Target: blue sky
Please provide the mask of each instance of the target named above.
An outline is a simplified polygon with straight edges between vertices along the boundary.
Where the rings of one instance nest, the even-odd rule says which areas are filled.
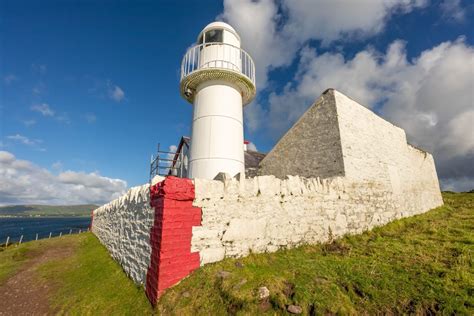
[[[444,0],[368,1],[363,4],[346,1],[270,1],[95,1],[4,1],[0,3],[0,148],[4,164],[1,170],[0,204],[27,203],[60,203],[103,202],[119,195],[125,188],[145,183],[148,179],[149,158],[159,142],[166,147],[177,143],[181,135],[189,135],[192,107],[179,96],[179,68],[182,56],[204,26],[217,19],[223,19],[233,25],[241,35],[244,47],[256,60],[259,92],[256,101],[245,109],[246,136],[263,152],[269,151],[279,137],[325,88],[332,87],[342,91],[406,130],[410,141],[434,153],[443,187],[454,189],[474,188],[474,171],[471,166],[474,150],[471,114],[473,107],[473,4],[469,1]],[[442,71],[458,73],[459,84],[447,81],[442,95],[419,92],[437,90],[430,78],[445,78]],[[453,94],[462,94],[461,100],[452,104],[451,115],[443,111]],[[29,186],[27,194],[14,193],[25,185]],[[417,88],[405,90],[403,82]],[[461,130],[445,126],[465,126]]]

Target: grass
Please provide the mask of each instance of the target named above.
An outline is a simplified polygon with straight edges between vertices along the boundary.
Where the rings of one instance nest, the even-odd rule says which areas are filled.
[[[77,251],[70,258],[50,262],[41,267],[40,274],[44,280],[54,280],[56,290],[51,300],[51,305],[58,314],[77,315],[148,315],[153,312],[144,292],[143,288],[135,286],[131,280],[124,273],[120,266],[112,259],[106,250],[90,232],[75,237],[78,244]]]
[[[40,246],[40,244],[36,243],[25,243],[19,246],[11,245],[6,251],[4,246],[0,246],[0,286],[11,276],[15,274],[27,261],[37,253]]]
[[[157,313],[166,315],[285,314],[287,306],[291,304],[302,306],[304,314],[429,314],[433,313],[454,314],[474,314],[474,194],[444,193],[445,206],[421,215],[397,221],[357,236],[350,236],[322,245],[305,246],[269,254],[253,254],[243,259],[229,259],[203,267],[164,294],[157,307]],[[54,292],[50,299],[51,307],[60,314],[75,315],[149,315],[153,313],[142,288],[137,288],[126,276],[118,265],[93,235],[88,233],[36,242],[31,242],[0,252],[0,283],[19,269],[31,258],[48,247],[66,245],[75,249],[68,258],[51,260],[40,266],[37,272],[40,279],[51,284]],[[260,286],[266,286],[270,292],[270,298],[263,300],[258,300],[257,293]],[[226,277],[218,276],[221,271],[231,272]]]
[[[291,304],[302,306],[304,314],[428,314],[432,313],[455,314],[474,314],[474,194],[447,194],[443,195],[446,205],[422,215],[400,220],[357,236],[349,236],[325,245],[304,246],[269,254],[254,254],[239,260],[231,259],[205,266],[173,288],[166,292],[159,302],[158,309],[162,314],[286,314],[286,307]],[[257,298],[257,291],[260,286],[266,286],[270,292],[270,298],[262,301]],[[225,278],[217,276],[223,270],[231,273]]]
[[[144,293],[143,289],[136,286],[123,272],[119,264],[114,261],[106,250],[90,232],[77,235],[73,235],[24,243],[19,246],[9,246],[6,250],[1,247],[0,258],[0,286],[12,275],[26,265],[32,259],[40,255],[48,249],[72,248],[71,255],[66,258],[49,258],[36,269],[38,283],[31,286],[41,286],[42,282],[47,282],[53,290],[49,303],[52,309],[56,314],[69,315],[148,315],[152,314],[152,309]]]

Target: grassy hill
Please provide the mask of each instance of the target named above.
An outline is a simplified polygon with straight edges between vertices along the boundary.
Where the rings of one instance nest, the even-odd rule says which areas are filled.
[[[90,216],[92,210],[98,207],[97,205],[89,204],[82,205],[20,205],[4,206],[0,206],[0,216]]]
[[[446,205],[421,215],[396,221],[357,236],[350,236],[321,245],[304,246],[269,254],[253,254],[243,259],[229,259],[202,267],[163,295],[155,312],[161,315],[223,315],[227,314],[250,315],[260,314],[285,315],[290,305],[300,306],[305,315],[360,314],[474,314],[474,194],[444,193],[443,197]],[[32,262],[42,262],[37,259],[46,249],[73,249],[72,253],[63,258],[49,259],[31,271],[37,275],[37,284],[27,284],[31,287],[50,285],[48,304],[52,312],[61,314],[88,315],[149,315],[153,313],[141,288],[136,288],[91,233],[32,242],[0,252],[0,286],[16,275]],[[268,287],[269,296],[263,300],[258,297],[259,287]]]

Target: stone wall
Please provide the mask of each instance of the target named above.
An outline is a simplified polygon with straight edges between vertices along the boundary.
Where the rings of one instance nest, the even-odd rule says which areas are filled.
[[[366,182],[376,181],[383,183],[401,208],[407,209],[412,213],[425,208],[432,208],[442,204],[442,200],[435,165],[432,155],[424,151],[415,148],[407,143],[405,131],[378,116],[370,110],[336,90],[333,90],[337,112],[339,128],[344,159],[345,176],[355,181]]]
[[[425,176],[404,186],[412,188],[405,199],[400,199],[398,194],[392,189],[393,181],[368,179],[364,181],[343,177],[334,177],[325,179],[290,176],[283,180],[270,176],[263,176],[247,179],[239,179],[224,177],[220,180],[184,179],[168,177],[150,188],[146,185],[133,188],[122,197],[93,211],[92,231],[135,283],[145,285],[148,296],[153,305],[166,288],[172,286],[201,265],[222,260],[227,257],[241,257],[253,252],[273,252],[279,249],[327,241],[331,237],[338,237],[348,234],[356,234],[399,218],[421,213],[443,204],[437,192],[424,189],[418,186],[434,187],[431,160],[414,147],[409,147],[408,151],[412,161],[416,162]]]
[[[384,185],[389,193],[394,194],[393,199],[411,211],[441,203],[441,196],[434,161],[431,155],[408,144],[405,131],[380,117],[370,110],[336,90],[328,88],[280,140],[259,165],[259,173],[263,175],[274,175],[282,180],[288,175],[327,178],[343,176],[361,183],[375,181]],[[419,196],[426,196],[425,200],[429,204],[415,204],[421,201]]]
[[[192,228],[201,224],[201,209],[192,206],[194,198],[194,186],[192,180],[173,177],[168,177],[150,188],[151,205],[155,210],[155,218],[153,226],[150,232],[150,242],[152,250],[150,263],[148,267],[146,285],[146,294],[153,306],[164,291],[178,282],[200,266],[200,260],[199,253],[191,251]]]
[[[195,179],[195,196],[194,205],[202,209],[202,225],[193,227],[192,250],[200,253],[201,265],[221,260],[226,257],[237,257],[244,256],[251,252],[272,252],[282,248],[327,241],[330,235],[337,237],[346,234],[355,234],[389,222],[396,219],[422,213],[432,208],[443,205],[437,194],[426,193],[421,189],[415,192],[402,203],[391,191],[390,184],[384,181],[357,181],[344,177],[337,177],[325,179],[290,176],[285,181],[272,176],[261,176],[256,178],[240,180],[230,179],[224,181]]]
[[[341,136],[339,130],[338,120],[333,90],[328,90],[312,105],[278,142],[260,163],[259,167],[261,175],[273,175],[279,178],[283,179],[288,175],[298,175],[308,177],[319,177],[324,178],[338,176],[344,176],[344,165],[341,144]]]
[[[145,284],[147,271],[149,264],[151,252],[150,239],[150,231],[154,221],[155,215],[154,210],[150,206],[149,184],[132,188],[126,194],[119,198],[94,210],[93,217],[92,232],[97,236],[100,241],[108,250],[113,258],[122,266],[124,270],[135,283],[140,284]]]

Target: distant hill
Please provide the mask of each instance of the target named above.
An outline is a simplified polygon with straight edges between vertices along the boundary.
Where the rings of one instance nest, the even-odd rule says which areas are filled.
[[[92,210],[98,207],[97,205],[89,204],[82,205],[22,205],[0,206],[0,216],[65,216],[90,216]]]

